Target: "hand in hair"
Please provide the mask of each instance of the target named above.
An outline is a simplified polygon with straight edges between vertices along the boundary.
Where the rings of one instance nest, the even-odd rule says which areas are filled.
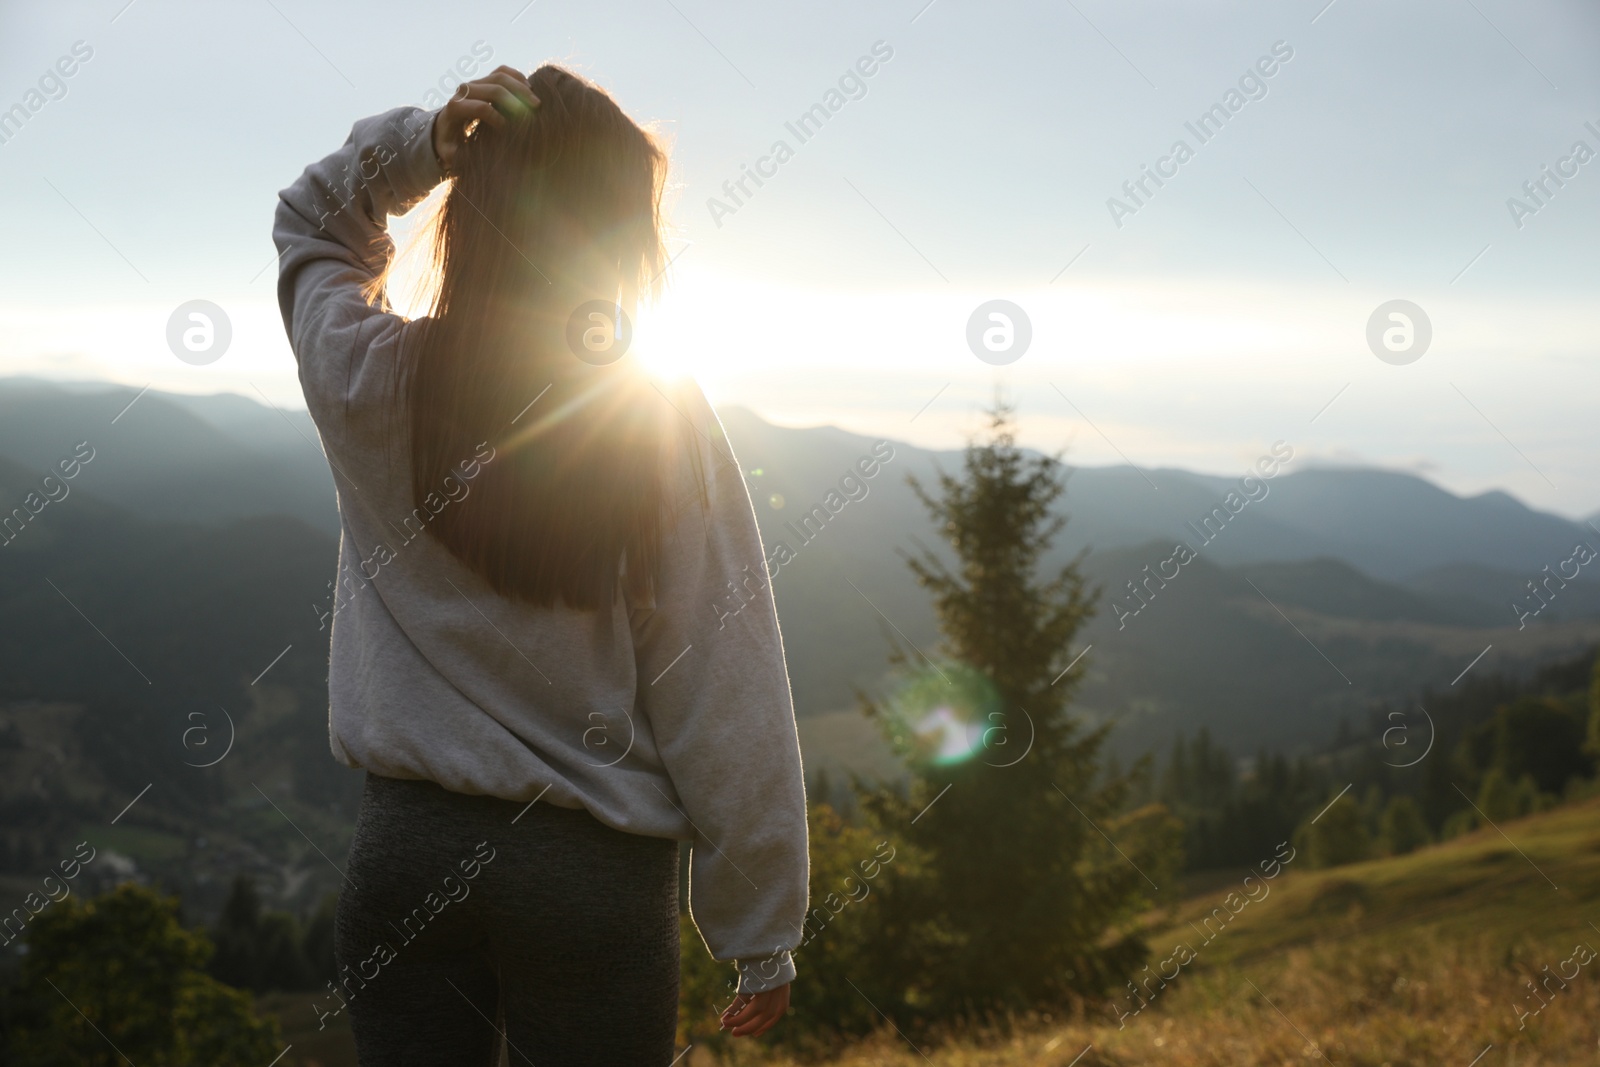
[[[502,65],[486,77],[463,83],[435,119],[431,138],[435,153],[445,174],[451,173],[456,152],[470,130],[480,122],[499,129],[509,120],[528,116],[541,103],[532,91],[526,75],[509,66]]]
[[[776,1024],[787,1012],[790,999],[790,986],[786,984],[771,990],[754,994],[739,994],[720,1017],[721,1028],[731,1031],[733,1036],[759,1036]]]

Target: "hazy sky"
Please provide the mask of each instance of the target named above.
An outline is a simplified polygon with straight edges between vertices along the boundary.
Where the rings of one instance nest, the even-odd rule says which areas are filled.
[[[0,201],[6,205],[0,275],[0,372],[100,378],[193,392],[231,390],[299,405],[298,388],[274,304],[270,224],[277,190],[342,141],[355,118],[424,99],[454,67],[563,61],[608,87],[637,119],[658,121],[674,146],[674,286],[639,338],[661,356],[694,366],[715,401],[744,404],[781,423],[829,423],[934,445],[955,446],[998,381],[1020,404],[1028,444],[1069,448],[1074,461],[1233,471],[1282,438],[1309,462],[1369,463],[1423,471],[1457,492],[1502,487],[1537,506],[1576,516],[1598,508],[1600,256],[1600,8],[1577,0],[1351,0],[1257,3],[976,3],[953,0],[759,5],[680,0],[339,4],[281,0],[0,3],[0,109],[22,106],[0,122]],[[166,349],[168,314],[197,297],[223,306],[235,331],[226,357],[189,367]],[[967,346],[968,316],[989,299],[1012,300],[1032,321],[1030,349],[1004,368],[981,362]],[[1429,350],[1409,365],[1383,363],[1368,346],[1368,317],[1392,299],[1414,301],[1432,322]],[[804,142],[786,126],[817,103],[837,110]],[[758,164],[771,175],[732,202],[721,187]],[[1214,104],[1227,119],[1220,132],[1197,124]],[[781,139],[793,153],[780,165],[760,162]]]

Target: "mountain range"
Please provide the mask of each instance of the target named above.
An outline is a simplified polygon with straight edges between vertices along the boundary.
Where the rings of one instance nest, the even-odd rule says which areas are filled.
[[[308,416],[237,395],[183,396],[102,383],[66,384],[16,378],[0,380],[0,516],[13,512],[55,472],[55,498],[0,541],[0,806],[8,824],[67,825],[150,788],[146,831],[170,834],[192,853],[190,818],[226,821],[210,848],[234,847],[233,863],[282,866],[266,839],[289,851],[347,834],[360,777],[335,765],[326,751],[326,634],[319,615],[333,571],[339,529],[333,485]],[[1240,479],[1167,468],[1071,467],[1059,509],[1069,520],[1047,563],[1060,564],[1082,552],[1084,573],[1101,591],[1098,612],[1054,669],[1081,654],[1087,672],[1074,706],[1090,721],[1115,720],[1113,747],[1131,756],[1203,727],[1234,753],[1321,746],[1344,724],[1364,724],[1374,708],[1450,687],[1466,670],[1516,672],[1600,642],[1600,563],[1575,564],[1574,546],[1600,544],[1597,526],[1530,509],[1501,491],[1462,498],[1416,475],[1381,470],[1305,467],[1289,462],[1271,478]],[[895,684],[885,669],[890,637],[938,658],[936,620],[902,558],[922,546],[946,550],[906,479],[934,488],[940,471],[959,473],[963,456],[823,427],[776,427],[746,409],[720,411],[770,553],[783,541],[790,556],[772,575],[808,766],[887,769],[884,751],[855,709],[857,693]],[[94,456],[63,481],[60,464],[88,447]],[[231,736],[237,751],[210,769],[201,766]]]
[[[1362,696],[1386,696],[1437,681],[1460,648],[1496,646],[1480,666],[1502,665],[1581,640],[1600,613],[1600,586],[1586,565],[1571,582],[1573,547],[1600,543],[1600,528],[1531,509],[1498,490],[1463,499],[1416,475],[1373,469],[1293,468],[1250,482],[1174,469],[1071,468],[1061,510],[1069,519],[1049,564],[1086,552],[1085,571],[1102,589],[1100,613],[1083,637],[1097,646],[1083,700],[1098,714],[1114,715],[1152,704],[1166,707],[1172,722],[1218,727],[1263,719],[1265,709],[1230,699],[1231,711],[1151,682],[1176,667],[1191,685],[1208,686],[1207,674],[1239,679],[1246,659],[1306,668],[1301,685],[1274,695],[1285,703],[1327,680],[1351,690],[1328,707],[1352,712]],[[239,520],[297,520],[296,538],[331,555],[339,532],[333,486],[307,412],[279,410],[239,395],[183,396],[101,384],[0,380],[0,457],[17,467],[0,505],[20,505],[26,470],[46,471],[84,441],[96,452],[75,483],[60,520],[80,532],[86,566],[110,545],[92,527],[120,521],[161,540],[157,527],[186,527],[199,542],[239,537]],[[796,556],[773,577],[800,715],[839,710],[882,675],[885,623],[928,651],[937,638],[928,605],[904,566],[901,553],[939,542],[906,477],[933,485],[940,470],[958,473],[962,456],[888,441],[893,456],[834,517],[822,503],[873,449],[875,440],[829,427],[776,427],[746,409],[730,408],[720,414],[747,480],[769,553],[782,540]],[[1358,623],[1357,632],[1401,634],[1421,659],[1408,679],[1368,667],[1373,650],[1352,646],[1348,663],[1322,649],[1338,668],[1317,679],[1316,629],[1338,643],[1356,640],[1342,624]],[[1316,738],[1329,728],[1325,718],[1302,712],[1277,721],[1259,740],[1278,745]],[[1168,561],[1180,542],[1197,555],[1170,582],[1148,578],[1175,569]],[[323,598],[327,576],[307,575],[301,613]],[[1209,670],[1184,663],[1186,650],[1214,641]],[[1527,586],[1556,573],[1541,605]],[[1235,516],[1226,505],[1229,493],[1250,493]],[[1443,659],[1424,668],[1424,649],[1446,651]]]

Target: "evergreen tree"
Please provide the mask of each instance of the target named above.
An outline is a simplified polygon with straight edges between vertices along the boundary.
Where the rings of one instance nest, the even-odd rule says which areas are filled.
[[[263,914],[256,946],[259,971],[259,982],[251,988],[256,992],[275,990],[302,990],[313,987],[314,982],[302,948],[303,940],[299,924],[293,915],[278,911],[270,911]],[[324,982],[334,976],[333,972],[327,972]]]
[[[1235,783],[1234,762],[1232,757],[1226,750],[1212,742],[1208,728],[1202,726],[1196,738],[1195,755],[1196,771],[1195,792],[1196,804],[1207,810],[1219,810],[1232,799]]]
[[[1123,815],[1131,777],[1106,775],[1099,758],[1109,726],[1088,728],[1068,714],[1068,702],[1086,667],[1071,644],[1095,602],[1080,573],[1081,555],[1048,575],[1040,575],[1040,560],[1065,522],[1050,512],[1065,488],[1057,458],[1025,456],[1015,443],[1012,409],[997,400],[984,441],[968,444],[962,478],[940,472],[936,497],[914,478],[911,485],[955,555],[953,566],[929,549],[907,560],[919,583],[931,592],[942,636],[937,660],[923,660],[898,647],[892,659],[908,680],[895,696],[866,705],[901,751],[912,756],[910,789],[864,792],[863,804],[890,833],[925,858],[926,878],[897,887],[895,936],[874,976],[877,1006],[900,1019],[1024,1008],[1121,984],[1146,951],[1132,921],[1177,862],[1176,832],[1162,808]],[[937,727],[944,744],[918,747],[918,732]]]
[[[1600,758],[1600,652],[1596,652],[1587,695],[1587,708],[1588,712],[1586,750],[1589,755]]]
[[[216,948],[209,972],[223,983],[255,992],[304,989],[313,986],[314,980],[303,949],[303,939],[293,916],[282,912],[264,910],[253,879],[241,873],[235,880],[213,935]],[[331,968],[324,980],[333,976]]]
[[[0,1049],[0,1062],[52,1067],[136,1064],[205,1064],[209,1067],[261,1067],[282,1051],[275,1022],[256,1019],[247,996],[216,981],[201,971],[211,948],[204,935],[181,927],[176,900],[133,885],[125,885],[86,902],[74,896],[53,905],[30,924],[20,983],[9,1009],[7,1045]]]
[[[1385,850],[1392,855],[1406,854],[1429,842],[1428,828],[1420,807],[1410,796],[1395,796],[1390,800],[1382,816],[1380,833]]]
[[[253,989],[261,986],[261,970],[257,945],[260,934],[262,904],[253,879],[240,873],[235,878],[212,935],[215,948],[210,964],[210,973],[220,981],[235,987]]]
[[[1315,770],[1304,757],[1291,764],[1285,756],[1259,750],[1251,772],[1235,781],[1231,757],[1204,739],[1211,752],[1204,762],[1212,769],[1196,780],[1206,784],[1195,795],[1214,806],[1206,808],[1178,805],[1178,813],[1188,821],[1184,852],[1190,871],[1253,865],[1296,833],[1296,814],[1325,801],[1327,784],[1325,773]],[[1187,755],[1191,767],[1197,765],[1202,748],[1198,739]],[[1218,807],[1218,798],[1227,798]]]
[[[1320,814],[1309,819],[1295,832],[1294,845],[1307,854],[1307,865],[1313,868],[1325,868],[1357,862],[1367,858],[1370,852],[1370,839],[1361,806],[1349,797],[1342,797]]]
[[[1468,736],[1466,744],[1479,767],[1497,767],[1512,781],[1531,774],[1541,792],[1559,794],[1570,777],[1588,777],[1592,769],[1591,759],[1583,753],[1586,725],[1581,715],[1564,700],[1547,696],[1525,696],[1497,709],[1493,718]]]
[[[338,892],[332,892],[325,895],[305,928],[302,939],[302,953],[310,972],[312,986],[335,978],[337,974],[334,945],[335,920],[338,897]]]
[[[1162,777],[1161,799],[1176,810],[1182,810],[1189,804],[1191,775],[1187,741],[1184,734],[1180,732],[1174,740],[1171,754]]]
[[[1517,818],[1525,813],[1522,801],[1515,786],[1500,768],[1494,767],[1484,776],[1475,805],[1482,818],[1495,822]]]

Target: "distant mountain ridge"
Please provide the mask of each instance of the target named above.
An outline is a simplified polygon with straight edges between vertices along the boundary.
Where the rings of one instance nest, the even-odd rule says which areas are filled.
[[[102,456],[100,496],[137,514],[214,523],[253,514],[284,513],[336,535],[332,483],[308,412],[280,410],[237,393],[194,396],[139,390],[109,383],[57,383],[31,378],[0,379],[0,456],[42,470],[79,440],[116,438],[116,447]],[[1600,541],[1596,528],[1529,508],[1500,490],[1461,498],[1416,475],[1378,469],[1317,467],[1290,471],[1266,481],[1268,493],[1207,550],[1221,564],[1335,557],[1377,578],[1406,581],[1458,563],[1535,576],[1545,564],[1565,559],[1576,540]],[[1073,467],[1064,509],[1074,517],[1060,548],[1102,550],[1186,535],[1185,528],[1220,504],[1234,479],[1171,468]],[[789,486],[795,502],[819,497],[874,439],[830,427],[795,429],[774,426],[746,409],[731,407],[719,412],[745,469],[762,469],[751,485]],[[892,441],[898,459],[889,469],[928,477],[937,463],[953,470],[961,460],[959,451],[931,451]],[[923,525],[897,510],[892,521],[910,531]]]
[[[0,545],[0,827],[0,869],[141,799],[121,822],[118,846],[212,912],[233,873],[247,869],[281,885],[279,902],[308,908],[339,876],[305,842],[336,855],[346,844],[362,776],[338,766],[327,750],[327,632],[320,615],[334,570],[338,531],[332,482],[308,417],[236,396],[184,397],[121,387],[0,380],[0,521],[16,507],[30,512],[19,533]],[[1462,500],[1416,477],[1379,471],[1300,471],[1281,474],[1207,542],[1186,525],[1224,502],[1232,480],[1174,469],[1074,468],[1063,503],[1070,520],[1052,563],[1088,547],[1084,575],[1102,592],[1099,611],[1060,658],[1080,658],[1087,671],[1072,710],[1090,721],[1113,721],[1112,744],[1125,757],[1170,745],[1173,734],[1209,727],[1214,742],[1241,755],[1265,749],[1315,748],[1380,706],[1425,699],[1469,670],[1522,672],[1600,643],[1600,584],[1587,567],[1523,627],[1509,605],[1543,569],[1567,559],[1585,527],[1529,509],[1500,493]],[[905,479],[960,469],[960,452],[933,452],[830,428],[782,429],[736,407],[721,412],[771,554],[781,539],[791,552],[772,578],[808,769],[896,770],[871,727],[853,714],[855,694],[897,684],[886,671],[887,635],[939,657],[938,634],[926,594],[911,580],[901,553],[941,543]],[[41,478],[82,441],[96,449],[64,497],[39,507]],[[1185,538],[1197,555],[1165,578],[1150,577]]]
[[[1251,489],[1255,498],[1208,541],[1196,535],[1198,520],[1222,506],[1237,480],[1174,469],[1072,468],[1061,510],[1070,518],[1051,563],[1088,548],[1086,571],[1102,591],[1099,614],[1084,633],[1090,672],[1080,697],[1085,714],[1122,719],[1121,744],[1135,749],[1180,728],[1244,731],[1239,744],[1289,745],[1323,738],[1339,717],[1356,717],[1368,704],[1450,678],[1489,644],[1483,668],[1525,665],[1600,638],[1600,583],[1589,570],[1565,586],[1531,624],[1520,627],[1511,603],[1584,538],[1600,547],[1600,534],[1579,523],[1528,508],[1502,492],[1462,499],[1412,474],[1360,469],[1290,469]],[[743,408],[727,408],[720,413],[746,477],[770,556],[781,540],[794,555],[773,578],[798,711],[805,716],[853,706],[855,690],[884,682],[885,631],[892,627],[932,654],[938,635],[925,594],[913,583],[900,554],[938,540],[905,480],[911,475],[931,485],[938,469],[958,471],[962,457],[829,428],[776,427]],[[195,527],[182,537],[210,540],[240,522],[285,515],[320,533],[330,558],[338,533],[332,482],[307,413],[278,411],[245,396],[182,397],[120,386],[0,380],[0,454],[14,472],[43,471],[81,440],[93,442],[98,457],[76,482],[60,517],[91,525],[110,521]],[[801,524],[877,446],[876,471],[828,521]],[[1182,542],[1198,555],[1168,582],[1153,585],[1150,575]],[[0,508],[17,505],[16,475],[0,481]],[[325,584],[313,570],[293,583],[315,591]],[[92,556],[99,542],[87,531],[78,540]]]
[[[99,451],[92,470],[85,473],[85,490],[138,516],[168,521],[194,521],[212,525],[256,515],[284,513],[337,537],[338,528],[333,483],[308,412],[284,412],[236,394],[194,397],[108,385],[96,389],[84,382],[67,387],[34,379],[0,379],[0,455],[27,468],[47,469],[78,442],[86,440]]]
[[[1600,533],[1584,524],[1529,508],[1503,492],[1493,491],[1467,498],[1459,497],[1418,476],[1379,469],[1316,467],[1282,473],[1266,481],[1267,497],[1250,505],[1206,551],[1222,564],[1331,557],[1343,559],[1375,577],[1402,580],[1446,564],[1469,563],[1535,575],[1544,564],[1566,558],[1574,542],[1586,537],[1600,546]],[[1185,527],[1219,506],[1236,479],[1169,468],[1073,467],[1062,510],[1073,516],[1060,547],[1067,554],[1088,546],[1097,551],[1166,538],[1195,538]],[[794,429],[775,427],[745,409],[731,408],[719,412],[744,465],[825,484],[828,472],[869,446],[872,439],[832,428]],[[953,471],[960,465],[959,451],[931,452],[896,442],[903,470],[927,478],[936,462]]]

